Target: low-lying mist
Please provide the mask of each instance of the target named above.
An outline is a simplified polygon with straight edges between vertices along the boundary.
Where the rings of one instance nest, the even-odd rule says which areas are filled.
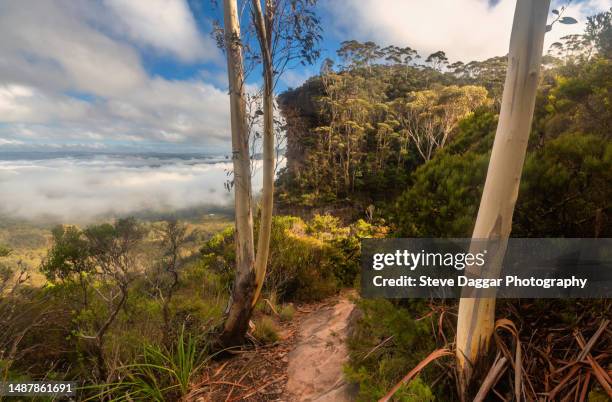
[[[170,213],[177,211],[195,209],[214,212],[231,206],[233,195],[225,189],[224,184],[231,177],[227,174],[232,169],[231,161],[224,158],[151,155],[80,155],[75,156],[0,158],[0,215],[16,219],[26,219],[32,221],[86,223],[109,217],[131,215],[150,215]],[[253,180],[255,192],[261,187],[260,169],[257,169]]]

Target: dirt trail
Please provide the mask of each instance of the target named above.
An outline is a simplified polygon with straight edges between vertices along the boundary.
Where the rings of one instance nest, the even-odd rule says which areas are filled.
[[[285,390],[287,399],[291,401],[328,402],[341,402],[354,400],[355,388],[345,382],[343,374],[343,365],[348,361],[348,351],[345,343],[348,333],[349,318],[354,309],[354,304],[345,297],[341,297],[336,304],[328,305],[312,312],[302,321],[299,327],[295,348],[289,353],[287,371],[288,379]]]
[[[354,305],[350,300],[350,292],[315,303],[303,305],[298,308],[293,320],[285,323],[279,323],[281,339],[274,344],[236,350],[232,358],[214,362],[208,366],[200,380],[193,387],[192,392],[183,398],[183,402],[236,401],[265,402],[346,402],[354,400],[355,389],[344,381],[343,366],[348,360],[346,341]]]

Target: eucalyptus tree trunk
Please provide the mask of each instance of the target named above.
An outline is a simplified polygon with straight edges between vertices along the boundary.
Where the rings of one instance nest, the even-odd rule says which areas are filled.
[[[255,263],[256,283],[256,290],[252,302],[253,307],[260,294],[264,282],[269,252],[272,222],[274,181],[275,160],[274,137],[274,101],[273,97],[274,77],[274,71],[271,52],[272,40],[272,25],[273,11],[271,1],[266,0],[266,14],[265,19],[262,12],[260,0],[252,0],[255,26],[263,60],[264,91],[263,108],[264,117],[263,144],[263,191],[261,203],[261,216],[257,246],[257,251]]]
[[[488,268],[490,276],[499,275],[511,228],[513,213],[518,194],[521,175],[532,121],[539,75],[546,23],[550,0],[517,0],[511,37],[507,71],[498,126],[496,133],[484,188],[472,239],[496,240],[498,245],[496,254],[501,257],[492,262],[493,266]],[[459,308],[456,347],[461,392],[465,398],[474,373],[487,353],[494,328],[495,298],[461,298]],[[480,247],[473,242],[471,247]]]
[[[232,155],[234,175],[235,203],[235,234],[236,256],[236,274],[224,328],[220,338],[222,345],[226,346],[234,346],[242,343],[247,330],[252,311],[252,302],[255,289],[253,222],[251,203],[251,174],[248,141],[247,116],[244,89],[244,72],[238,13],[236,0],[224,0],[224,37],[227,56],[228,78],[230,98],[232,142]]]

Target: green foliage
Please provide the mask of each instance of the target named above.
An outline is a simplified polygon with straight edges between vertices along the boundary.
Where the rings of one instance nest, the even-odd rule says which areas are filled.
[[[281,307],[281,308],[279,312],[279,317],[281,321],[286,322],[292,321],[295,314],[295,307],[291,304],[286,304]]]
[[[481,154],[489,152],[492,148],[494,136],[498,121],[498,116],[486,107],[480,107],[474,110],[473,114],[462,120],[458,124],[458,130],[452,141],[446,146],[443,152],[454,155],[461,155],[470,152]]]
[[[395,201],[394,220],[398,226],[398,235],[408,237],[469,237],[475,219],[484,182],[488,160],[488,154],[481,155],[471,152],[461,155],[442,153],[415,172],[413,185]]]
[[[327,214],[323,215],[316,214],[312,219],[306,226],[306,233],[320,239],[331,239],[339,235],[343,234],[345,228],[341,227],[340,219],[331,215]]]
[[[359,239],[350,227],[342,227],[338,219],[328,216],[316,216],[307,224],[297,217],[277,216],[273,218],[272,237],[269,264],[265,285],[266,293],[276,292],[281,300],[308,301],[319,300],[336,292],[343,286],[352,286],[359,271]],[[362,227],[362,234],[369,230],[375,231],[365,223]]]
[[[53,378],[98,383],[103,378],[99,373],[99,367],[106,368],[111,382],[117,379],[118,372],[117,362],[162,361],[161,354],[176,357],[175,367],[182,365],[180,357],[183,353],[179,344],[181,336],[186,348],[194,334],[198,334],[198,345],[211,337],[212,329],[221,322],[228,295],[228,283],[222,272],[217,271],[212,258],[191,259],[173,263],[178,275],[178,281],[169,300],[167,291],[160,296],[160,286],[164,285],[158,274],[158,265],[167,265],[171,260],[156,236],[145,236],[147,224],[130,219],[108,224],[94,225],[83,229],[67,226],[55,228],[51,237],[51,246],[41,268],[49,279],[44,287],[22,285],[11,300],[0,298],[0,313],[14,329],[6,332],[0,319],[0,351],[10,350],[12,338],[3,335],[18,334],[24,329],[17,353],[5,360],[11,366],[10,375],[16,378],[22,372],[33,378]],[[157,391],[170,387],[160,400],[172,400],[186,384],[183,380],[169,380],[165,370],[148,367],[149,372],[132,373],[131,379],[123,372],[125,381],[135,383],[122,385],[123,391],[132,392],[139,382],[141,387],[159,385]],[[95,337],[106,321],[110,322],[100,343]],[[4,315],[4,303],[10,311],[27,311],[28,315]],[[86,391],[99,392],[112,389],[106,386]],[[124,291],[127,296],[122,305],[117,303]],[[55,373],[49,373],[49,362],[53,362]],[[159,378],[155,384],[152,379],[153,374]],[[155,392],[151,391],[150,398],[156,399]],[[142,349],[143,344],[148,345],[145,353]],[[171,361],[165,361],[172,371]],[[0,354],[4,364],[6,355]],[[100,353],[105,364],[100,364]],[[217,238],[227,236],[227,231]],[[38,321],[45,325],[31,324]],[[167,306],[167,329],[165,308]],[[182,381],[182,386],[174,386]]]
[[[612,142],[598,136],[573,133],[563,135],[548,143],[540,150],[529,155],[525,164],[512,232],[517,236],[531,237],[536,236],[565,237],[609,237],[612,233],[610,226],[607,222],[612,196]]]
[[[330,245],[323,241],[303,233],[304,224],[299,218],[289,217],[274,217],[273,222],[269,263],[265,286],[266,292],[277,292],[282,300],[298,300],[303,301],[320,299],[334,293],[338,288],[338,281],[335,277],[333,267],[329,258],[333,251]]]
[[[611,191],[608,183],[612,180],[610,160],[612,152],[609,137],[609,123],[612,119],[609,106],[610,64],[608,60],[596,59],[579,67],[582,73],[568,78],[556,75],[550,87],[543,87],[536,106],[536,116],[513,221],[513,236],[554,236],[587,237],[610,235],[609,223]],[[441,152],[413,173],[411,187],[398,197],[389,214],[389,219],[397,224],[397,234],[403,236],[449,236],[466,237],[471,234],[484,181],[497,118],[489,111],[482,109],[460,123],[456,138]]]
[[[73,226],[58,226],[52,230],[53,244],[41,266],[41,270],[50,281],[54,282],[58,280],[63,281],[73,279],[75,275],[84,275],[91,273],[95,270],[95,266],[89,258],[89,245],[82,231]]]
[[[254,322],[255,330],[253,331],[253,335],[256,339],[265,344],[274,343],[279,339],[278,328],[274,322],[270,317],[264,316]]]
[[[596,58],[590,62],[562,69],[554,78],[554,83],[548,94],[545,105],[547,115],[543,117],[543,124],[545,128],[547,137],[555,137],[564,132],[580,132],[599,135],[609,138],[610,134],[609,127],[612,120],[612,95],[609,90],[612,86],[612,63],[610,59]]]
[[[0,285],[0,291],[4,291],[5,289],[4,283],[5,285],[10,280],[13,275],[13,270],[6,264],[0,259],[0,283],[3,285]],[[0,245],[0,258],[6,257],[10,255],[12,250],[5,246]]]
[[[593,16],[588,17],[587,21],[587,25],[585,29],[585,37],[591,42],[598,52],[603,58],[612,59],[612,6],[609,11],[599,13]]]
[[[225,229],[215,234],[202,246],[200,250],[202,254],[207,254],[214,253],[226,255],[230,254],[231,247],[233,239],[234,234],[234,230],[233,226],[227,226]]]
[[[141,362],[120,367],[122,381],[98,386],[82,388],[86,391],[95,390],[101,391],[84,400],[93,400],[110,398],[115,401],[122,401],[143,400],[160,402],[179,399],[189,392],[191,382],[208,361],[205,348],[201,348],[197,339],[185,334],[184,327],[179,334],[176,343],[170,350],[166,350],[159,346],[151,344],[145,345],[141,358]]]
[[[291,212],[297,205],[309,208],[334,205],[352,205],[360,208],[371,203],[390,200],[410,184],[411,173],[424,160],[428,160],[438,148],[442,148],[454,134],[458,122],[478,106],[498,107],[507,62],[503,56],[480,62],[455,63],[447,68],[448,61],[443,51],[433,52],[422,64],[418,64],[419,55],[413,49],[390,46],[383,48],[372,42],[363,43],[353,40],[343,42],[338,53],[344,64],[336,72],[328,65],[319,76],[311,78],[300,88],[286,92],[279,97],[279,105],[288,125],[287,167],[279,174],[277,197],[280,206]]]
[[[403,386],[398,390],[394,396],[394,400],[405,402],[432,402],[436,400],[431,389],[420,377],[417,377],[408,384]]]
[[[200,249],[201,257],[200,264],[201,268],[198,272],[202,275],[209,275],[208,271],[214,273],[218,276],[218,281],[210,281],[206,283],[220,283],[223,288],[229,289],[234,278],[235,255],[234,236],[234,230],[233,226],[227,226],[225,229],[215,234],[208,240],[204,244]],[[192,278],[198,280],[201,278]]]
[[[4,257],[8,256],[11,252],[11,249],[6,246],[2,245],[0,245],[0,257]]]
[[[170,304],[171,327],[179,328],[183,325],[194,333],[204,333],[217,326],[222,321],[223,311],[227,303],[229,284],[227,277],[219,273],[203,259],[188,264],[181,269],[181,274],[178,286]]]
[[[363,315],[358,321],[352,334],[348,340],[350,355],[350,363],[344,368],[349,381],[359,384],[359,401],[368,401],[380,399],[407,373],[436,347],[431,331],[431,318],[428,317],[417,321],[417,318],[426,315],[427,306],[424,300],[409,300],[403,305],[397,305],[389,300],[359,300],[358,306]],[[396,395],[397,400],[406,401],[423,401],[432,400],[432,391],[425,383],[434,379],[435,368],[429,367],[420,374],[424,381],[417,379],[406,385]]]

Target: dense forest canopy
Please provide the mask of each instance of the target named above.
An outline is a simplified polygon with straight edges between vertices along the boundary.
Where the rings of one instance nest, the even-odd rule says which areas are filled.
[[[450,63],[442,50],[423,58],[413,49],[351,40],[344,42],[337,53],[342,64],[335,68],[330,59],[324,63],[320,73],[296,89],[288,90],[279,97],[282,111],[287,121],[287,166],[279,178],[278,200],[282,206],[314,208],[351,206],[356,216],[363,216],[368,205],[376,204],[380,211],[379,217],[389,218],[399,234],[410,236],[469,236],[474,221],[496,125],[507,60],[501,56],[482,61]],[[544,59],[529,148],[515,220],[515,235],[534,236],[541,235],[600,236],[608,234],[609,192],[611,153],[609,142],[612,118],[610,110],[610,11],[589,18],[584,35],[568,35],[552,45]]]

